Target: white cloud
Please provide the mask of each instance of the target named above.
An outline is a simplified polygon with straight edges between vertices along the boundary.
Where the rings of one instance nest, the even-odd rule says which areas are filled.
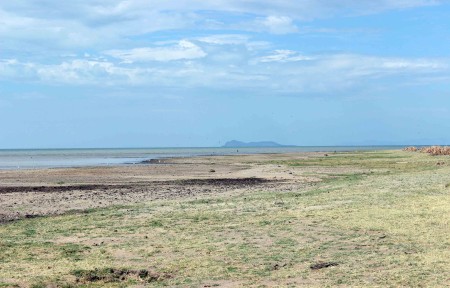
[[[6,80],[21,81],[31,81],[36,79],[36,64],[27,62],[21,62],[16,59],[0,59],[0,79]]]
[[[450,59],[405,58],[381,57],[351,54],[305,55],[293,50],[275,50],[268,55],[255,57],[250,54],[233,54],[229,46],[219,46],[219,50],[208,58],[187,60],[186,55],[156,53],[152,49],[151,53],[119,53],[119,59],[129,61],[129,63],[115,61],[97,60],[102,57],[78,58],[56,64],[40,64],[36,62],[21,62],[15,59],[0,60],[0,80],[14,80],[24,82],[40,82],[46,84],[83,85],[109,86],[176,87],[182,89],[211,87],[221,89],[250,89],[257,93],[279,92],[300,93],[332,93],[360,87],[367,89],[382,86],[385,81],[389,81],[391,85],[426,85],[426,83],[445,83],[449,79],[441,77],[450,73]],[[134,63],[134,61],[150,61],[147,59],[163,59],[170,62],[154,61],[151,66],[144,63]],[[190,49],[192,42],[185,40],[180,46]],[[221,60],[214,60],[215,55],[226,58],[225,62]],[[186,61],[168,61],[182,58]],[[398,80],[392,84],[393,78]]]
[[[202,58],[207,55],[200,47],[189,41],[185,40],[181,40],[177,45],[168,47],[154,47],[136,48],[129,50],[112,50],[104,52],[105,54],[122,60],[126,63],[140,62],[153,61],[167,61],[182,60]]]
[[[383,60],[382,65],[384,68],[400,70],[415,69],[432,69],[430,70],[439,69],[443,69],[448,68],[448,64],[444,62],[433,60],[435,61],[425,60],[421,60],[421,59],[413,61],[409,61],[402,59],[392,59],[390,60],[384,61]]]
[[[345,72],[341,75],[350,75],[353,77],[386,77],[395,74],[403,74],[407,75],[412,74],[424,74],[449,70],[449,61],[441,59],[412,59],[388,57],[381,57],[347,54],[337,54],[326,56],[321,58],[324,68],[333,71],[340,71]]]
[[[233,47],[231,51],[229,50],[222,50],[225,54],[231,55],[232,54],[237,54],[235,52],[237,47],[241,47],[250,52],[255,52],[271,48],[273,44],[267,41],[256,41],[252,39],[247,35],[241,34],[215,34],[196,38],[195,39],[200,44],[209,48],[212,46],[218,49],[212,49],[216,52],[221,49],[220,46],[225,45]],[[214,55],[210,55],[213,57],[219,56],[219,54]],[[241,55],[234,55],[239,57]],[[223,55],[224,53],[221,53]]]
[[[307,56],[304,56],[295,51],[289,50],[274,50],[273,54],[261,57],[257,59],[256,58],[256,62],[290,62],[303,61],[312,60],[315,58]]]
[[[20,81],[21,83],[30,82],[40,82],[46,84],[88,85],[109,86],[111,85],[132,84],[136,81],[138,76],[142,71],[137,68],[129,68],[117,66],[113,63],[104,61],[98,61],[83,59],[76,59],[69,61],[65,61],[58,64],[44,64],[25,62],[22,63],[14,59],[12,60],[0,60],[0,79],[15,81]]]
[[[265,27],[269,32],[279,34],[296,32],[297,28],[294,22],[299,20],[371,13],[376,13],[381,11],[439,4],[442,1],[432,0],[375,0],[371,1],[349,0],[305,0],[301,1],[281,0],[276,1],[262,0],[220,0],[214,1],[192,0],[165,1],[153,0],[108,0],[74,1],[34,0],[30,1],[0,1],[0,36],[15,39],[47,39],[53,41],[52,45],[59,44],[80,46],[113,42],[124,36],[136,35],[172,29],[205,29],[206,22],[214,24],[213,29],[221,28],[226,29],[232,27],[236,22],[231,18],[227,20],[227,16],[240,15],[245,15],[247,22],[255,21]],[[204,16],[204,10],[213,12]],[[245,31],[245,26],[239,28]]]
[[[106,25],[116,21],[124,22],[138,18],[144,17],[150,14],[172,12],[187,14],[197,11],[218,11],[230,13],[247,13],[257,15],[285,15],[295,19],[325,17],[339,13],[367,13],[395,9],[403,9],[438,4],[444,1],[434,0],[374,0],[370,1],[352,0],[303,0],[299,1],[285,0],[272,1],[266,0],[217,0],[213,1],[195,0],[162,1],[158,0],[106,0],[74,1],[30,0],[32,1],[2,1],[0,7],[9,10],[21,11],[27,15],[34,15],[39,18],[46,18],[50,14],[59,19],[70,18],[79,19],[89,25]]]
[[[21,83],[40,83],[46,85],[89,85],[127,88],[133,86],[158,89],[162,87],[182,89],[198,88],[239,90],[246,89],[255,94],[282,91],[292,93],[327,93],[331,95],[337,90],[349,91],[358,87],[369,90],[375,87],[406,85],[448,84],[450,72],[450,59],[369,56],[358,54],[357,51],[374,51],[369,42],[375,38],[369,37],[350,46],[350,38],[368,34],[359,28],[360,21],[345,22],[333,28],[334,35],[313,39],[320,29],[315,22],[301,21],[321,18],[378,13],[382,11],[439,4],[443,1],[423,0],[375,0],[371,1],[349,0],[277,0],[217,0],[213,1],[195,0],[164,1],[156,0],[102,0],[78,1],[31,0],[27,1],[0,1],[0,57],[9,59],[0,61],[0,80]],[[343,35],[341,27],[358,26],[350,35]],[[267,34],[288,34],[306,31],[303,35],[276,36]],[[384,38],[375,44],[382,48],[390,38]],[[309,51],[326,51],[321,54],[300,52],[293,49]],[[325,52],[330,51],[354,51],[350,54]],[[340,24],[339,20],[325,21]],[[383,37],[382,30],[377,37]]]
[[[262,20],[261,22],[262,26],[264,26],[270,33],[275,34],[285,34],[298,32],[298,27],[294,24],[292,19],[286,16],[269,16]]]
[[[138,77],[142,70],[138,68],[130,68],[118,66],[111,62],[80,59],[75,59],[73,60],[54,65],[42,65],[37,70],[37,74],[41,81],[48,83],[56,83],[80,85],[96,85],[101,86],[122,85],[125,83],[128,85],[133,84],[138,81]]]
[[[220,0],[214,1],[192,0],[167,1],[151,0],[102,0],[80,1],[29,0],[31,1],[0,1],[0,33],[2,57],[20,58],[23,63],[29,62],[35,65],[59,61],[68,55],[82,55],[86,50],[90,55],[101,54],[104,50],[108,55],[127,63],[142,62],[172,62],[178,60],[193,60],[208,57],[211,61],[215,59],[219,62],[231,61],[230,66],[242,66],[247,57],[249,62],[259,57],[260,62],[292,62],[306,60],[303,55],[278,53],[266,56],[259,55],[260,50],[272,49],[274,45],[265,40],[270,36],[264,35],[256,41],[241,33],[218,35],[217,30],[250,31],[261,33],[284,34],[297,32],[299,23],[304,19],[331,17],[349,14],[373,13],[391,9],[401,9],[418,6],[438,4],[438,1],[426,0],[381,0],[367,1],[345,0],[305,0],[299,1],[283,0],[275,1],[245,0]],[[148,35],[156,31],[181,31],[191,39],[172,44],[156,45]],[[31,68],[22,63],[13,67],[22,69],[25,77],[31,77]],[[157,35],[159,41],[174,41],[171,32]],[[229,51],[220,50],[221,45],[243,46]],[[204,37],[189,37],[195,33]],[[102,63],[101,59],[87,58]]]
[[[245,35],[237,34],[221,34],[217,35],[211,35],[197,38],[198,41],[210,44],[219,45],[232,45],[247,44],[249,40],[249,37]]]

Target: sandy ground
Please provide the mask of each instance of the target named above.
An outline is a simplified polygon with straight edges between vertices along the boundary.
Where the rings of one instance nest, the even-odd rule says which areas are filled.
[[[172,158],[141,165],[52,169],[18,170],[8,170],[0,171],[0,223],[25,218],[29,218],[47,215],[54,215],[94,208],[116,205],[123,205],[161,199],[171,199],[183,197],[190,197],[194,198],[221,193],[243,193],[256,190],[265,190],[288,191],[302,189],[312,186],[321,179],[309,176],[307,171],[269,163],[272,161],[290,159],[303,159],[309,157],[323,156],[323,153],[298,153],[296,154],[269,154],[226,156],[215,156],[188,158]]]

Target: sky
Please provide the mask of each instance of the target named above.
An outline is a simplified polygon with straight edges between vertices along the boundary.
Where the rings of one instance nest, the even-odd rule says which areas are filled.
[[[450,144],[450,1],[428,0],[214,0],[167,1],[145,0],[81,0],[65,1],[43,0],[0,1],[0,149],[31,148],[156,147],[216,147],[234,139],[244,141],[274,141],[284,144],[307,146],[366,145]]]

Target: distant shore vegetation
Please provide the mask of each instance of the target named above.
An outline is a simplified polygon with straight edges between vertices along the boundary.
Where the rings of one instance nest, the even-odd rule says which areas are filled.
[[[450,146],[433,146],[423,147],[419,148],[414,146],[410,146],[403,149],[404,151],[415,152],[427,153],[434,156],[441,155],[450,155]]]

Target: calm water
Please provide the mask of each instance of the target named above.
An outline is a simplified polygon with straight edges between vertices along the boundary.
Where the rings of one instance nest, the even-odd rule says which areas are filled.
[[[323,152],[332,151],[354,151],[383,150],[400,149],[402,146],[378,146],[330,147],[318,147],[287,147],[265,148],[144,148],[122,149],[48,149],[26,150],[0,150],[0,169],[24,169],[43,168],[66,167],[95,166],[120,165],[128,165],[137,164],[143,160],[154,159],[169,157],[189,157],[207,155],[225,155],[246,154],[269,153],[310,152],[319,151]]]

